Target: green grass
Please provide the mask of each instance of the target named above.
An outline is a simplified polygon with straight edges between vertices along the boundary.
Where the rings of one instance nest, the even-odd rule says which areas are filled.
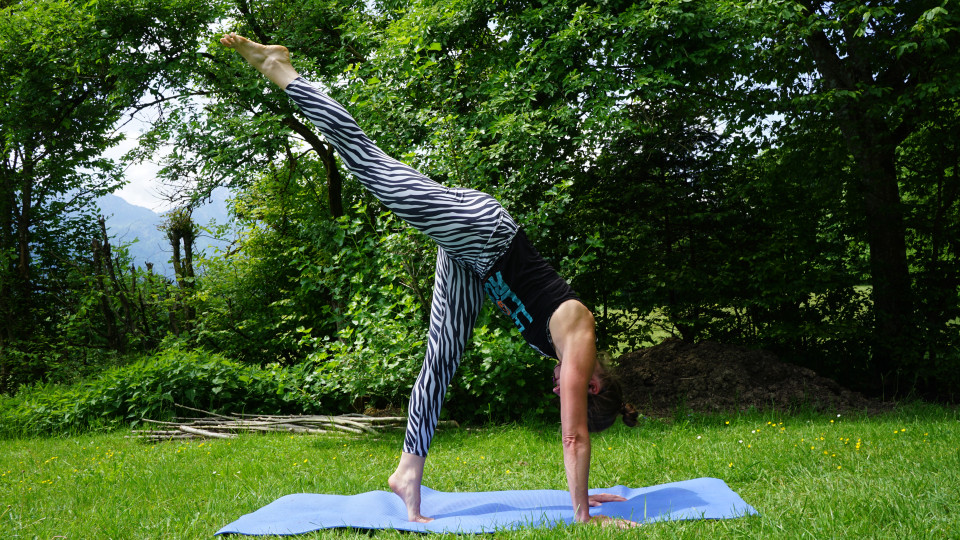
[[[621,425],[594,438],[591,485],[597,487],[621,484],[637,487],[707,476],[723,479],[762,515],[755,517],[718,521],[667,522],[645,526],[641,533],[648,538],[960,538],[960,417],[956,410],[916,404],[878,417],[756,414],[724,417],[689,417],[672,421],[648,420],[632,430]],[[120,433],[0,441],[0,538],[83,539],[208,538],[223,525],[283,495],[300,492],[349,494],[386,488],[386,478],[398,460],[401,433],[358,439],[279,435],[247,435],[228,441],[146,444],[127,439]],[[436,436],[423,483],[444,491],[565,488],[557,426],[518,425],[441,432]],[[610,537],[639,536],[635,533],[579,527],[501,533],[512,538]],[[336,530],[306,535],[302,538],[346,537],[364,533]],[[414,538],[390,531],[372,533],[377,538]]]

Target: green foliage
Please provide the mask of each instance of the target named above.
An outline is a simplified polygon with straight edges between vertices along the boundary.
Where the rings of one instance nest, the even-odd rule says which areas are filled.
[[[404,406],[422,362],[423,342],[409,339],[411,330],[420,337],[419,325],[406,325],[404,317],[396,317],[392,323],[370,316],[355,322],[362,332],[349,332],[299,366],[284,367],[274,363],[262,368],[229,361],[218,355],[168,344],[162,352],[126,365],[108,369],[79,383],[63,385],[50,383],[27,386],[0,404],[0,433],[7,435],[78,432],[138,423],[141,418],[164,419],[176,413],[175,403],[220,413],[238,412],[283,414],[340,413],[352,407],[362,412],[368,407]],[[470,423],[538,417],[551,410],[548,399],[551,363],[499,328],[491,330],[481,324],[476,333],[473,347],[465,356],[445,410],[445,416]]]
[[[121,169],[101,154],[121,140],[115,129],[124,112],[145,100],[161,99],[168,77],[190,62],[197,34],[205,29],[216,8],[209,3],[195,0],[110,0],[83,2],[70,0],[34,0],[0,3],[0,158],[0,321],[0,386],[0,391],[10,391],[21,374],[29,372],[37,380],[48,376],[42,364],[44,357],[69,356],[63,348],[77,345],[51,337],[88,307],[96,295],[85,276],[101,275],[88,269],[91,245],[98,235],[92,200],[121,186]],[[21,353],[37,361],[28,369],[6,363],[22,358]]]
[[[339,334],[337,339],[312,355],[304,365],[307,376],[307,389],[311,394],[339,396],[355,410],[405,406],[423,361],[425,325],[408,323],[413,312],[388,317],[382,312],[371,315],[368,309],[353,312],[352,326]],[[482,314],[449,389],[442,412],[444,417],[467,423],[503,422],[529,418],[542,418],[556,411],[550,392],[554,360],[544,358],[518,338],[516,331],[490,320],[496,310],[486,309]]]
[[[457,420],[478,423],[536,419],[540,420],[557,421],[558,400],[552,393],[552,378],[555,361],[542,356],[524,342],[514,328],[503,325],[497,310],[489,307],[482,313],[472,339],[472,344],[467,349],[449,390],[444,410],[446,415]]]
[[[896,202],[886,195],[898,180],[890,166],[897,146],[925,120],[941,141],[952,141],[956,83],[948,46],[956,37],[956,14],[935,2],[870,6],[855,1],[809,7],[789,2],[542,3],[538,4],[421,1],[399,8],[388,1],[372,12],[354,4],[325,24],[322,44],[302,25],[271,11],[260,20],[247,13],[240,28],[293,46],[294,62],[309,76],[322,76],[329,92],[349,107],[366,131],[390,154],[400,157],[441,182],[478,188],[498,197],[598,314],[601,345],[634,348],[666,330],[690,340],[711,338],[772,348],[789,359],[859,384],[889,368],[890,352],[899,348],[903,360],[897,369],[930,363],[915,357],[940,358],[952,345],[950,321],[956,319],[955,251],[944,232],[957,214],[951,142],[939,143],[936,159],[925,161],[920,152],[908,153],[912,177],[904,194],[918,205],[905,214],[910,249],[879,251],[898,239]],[[368,237],[353,244],[378,262],[363,266],[349,256],[306,257],[302,276],[329,291],[336,336],[345,335],[343,302],[389,316],[397,312],[388,296],[362,291],[363,299],[335,273],[373,284],[371,273],[398,268],[383,247],[397,229],[371,222]],[[914,310],[906,289],[923,290],[924,344],[882,336],[884,324],[899,334]],[[918,76],[896,86],[897,73],[915,73],[925,65],[936,84]],[[309,20],[334,4],[320,2],[296,9]],[[872,82],[859,77],[854,61],[885,75]],[[390,338],[403,332],[387,328],[373,340],[397,351]],[[260,92],[248,97],[266,107],[277,96]],[[904,285],[906,252],[910,254],[914,283]],[[255,114],[248,125],[263,128],[269,115]],[[366,346],[337,344],[352,355]],[[646,319],[651,312],[663,317],[656,325]],[[871,200],[888,201],[871,209]]]
[[[14,323],[0,339],[0,380],[11,380],[11,361],[24,377],[56,379],[33,368],[45,358],[58,365],[83,365],[87,357],[54,350],[64,341],[46,337],[55,329],[73,341],[108,342],[109,310],[123,312],[121,295],[96,290],[98,272],[63,272],[90,239],[86,227],[64,219],[69,204],[35,197],[30,215],[16,213],[35,193],[104,192],[115,185],[114,167],[96,157],[114,141],[110,129],[122,111],[145,95],[164,100],[165,112],[134,154],[142,158],[173,141],[162,175],[169,182],[197,183],[197,198],[217,184],[238,188],[242,238],[228,256],[208,262],[190,299],[198,314],[185,339],[248,364],[303,363],[316,392],[355,406],[402,403],[420,363],[435,247],[401,224],[344,175],[327,143],[283,95],[207,34],[213,20],[258,40],[289,45],[297,68],[345,105],[380,147],[443,183],[480,189],[498,197],[597,315],[602,347],[635,348],[667,332],[690,340],[715,339],[771,348],[785,358],[876,391],[880,379],[923,390],[951,392],[956,386],[960,282],[960,192],[957,187],[960,10],[941,0],[808,2],[773,1],[541,2],[307,0],[250,7],[247,2],[198,3],[192,0],[114,0],[83,4],[47,0],[6,5],[0,28],[4,76],[2,119],[5,147],[0,206],[0,316]],[[450,414],[492,419],[542,407],[538,392],[543,366],[512,331],[484,314],[450,393]],[[83,290],[58,303],[52,294],[34,296],[30,280],[42,276],[51,291]],[[204,94],[206,100],[167,100],[161,89]],[[133,349],[159,340],[159,330],[129,344]],[[34,239],[17,241],[21,218]],[[29,159],[49,150],[59,159]]]
[[[25,434],[79,432],[103,426],[115,426],[136,423],[142,418],[161,419],[175,414],[174,403],[216,412],[308,413],[321,410],[324,404],[300,389],[301,379],[295,371],[286,370],[276,365],[260,368],[240,364],[212,354],[169,347],[160,353],[128,365],[108,370],[93,379],[74,385],[39,384],[22,389],[15,397],[7,399],[0,411],[0,432],[8,434]]]

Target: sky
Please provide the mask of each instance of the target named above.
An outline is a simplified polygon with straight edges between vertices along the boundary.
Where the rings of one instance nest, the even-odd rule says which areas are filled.
[[[124,176],[127,182],[122,188],[113,193],[131,204],[148,208],[158,213],[171,209],[171,204],[160,195],[161,184],[157,178],[157,174],[160,168],[159,164],[148,162],[130,165],[126,168]],[[104,155],[117,161],[126,153],[136,147],[138,132],[126,133],[127,138],[115,147],[107,151]]]
[[[148,208],[158,213],[166,212],[175,206],[165,199],[162,194],[164,186],[158,178],[158,173],[161,168],[159,161],[163,156],[156,156],[156,161],[128,165],[124,175],[126,182],[124,186],[113,194],[122,198],[131,204]],[[124,141],[103,153],[104,157],[110,158],[119,163],[125,154],[137,147],[140,135],[149,129],[151,124],[160,114],[158,109],[152,107],[136,112],[129,112],[123,116],[117,131],[125,136]]]

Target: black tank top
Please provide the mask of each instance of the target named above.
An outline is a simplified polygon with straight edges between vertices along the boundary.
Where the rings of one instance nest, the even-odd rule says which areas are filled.
[[[512,319],[529,345],[545,356],[557,359],[557,355],[549,336],[549,319],[560,305],[570,299],[580,300],[578,295],[536,251],[521,228],[517,233],[508,249],[493,266],[484,280],[484,291],[503,313]]]

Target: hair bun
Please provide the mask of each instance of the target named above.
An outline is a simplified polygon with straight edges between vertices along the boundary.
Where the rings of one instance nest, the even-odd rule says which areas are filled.
[[[635,427],[638,423],[638,418],[639,414],[636,408],[632,405],[624,402],[620,410],[624,424],[630,427]]]

